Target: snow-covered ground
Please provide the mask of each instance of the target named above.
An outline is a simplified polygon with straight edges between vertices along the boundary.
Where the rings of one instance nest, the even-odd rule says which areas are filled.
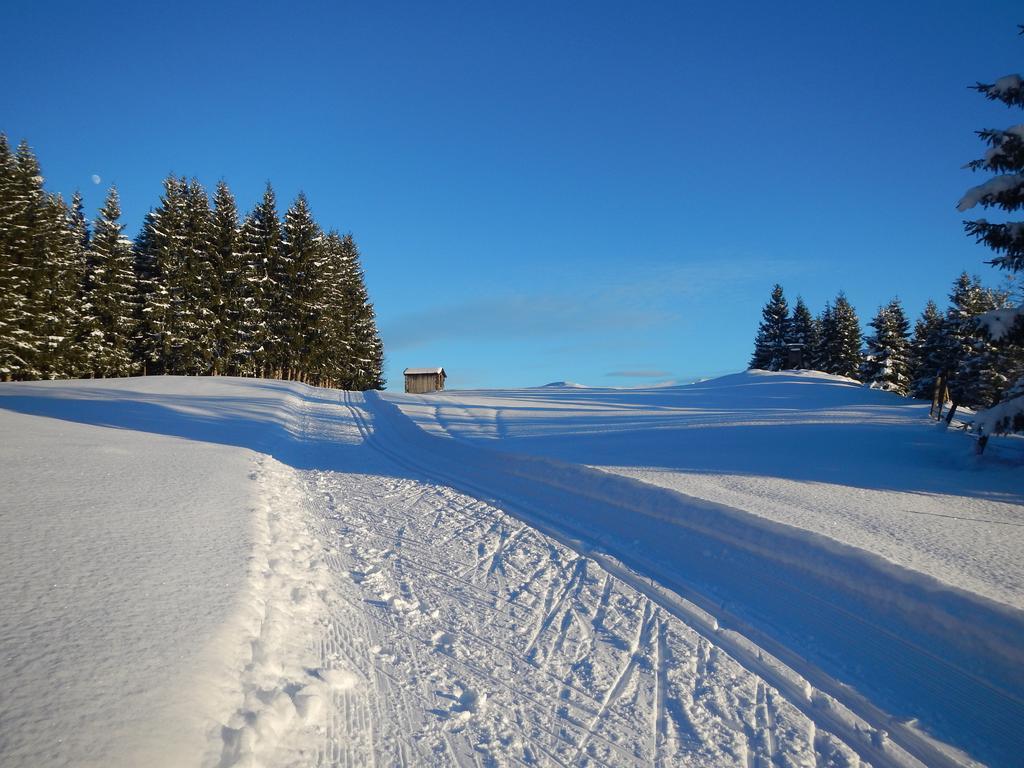
[[[963,435],[943,433],[925,421],[919,405],[820,376],[743,374],[687,387],[627,391],[561,387],[423,396],[352,394],[264,380],[163,378],[0,385],[0,579],[0,764],[7,765],[824,765],[1015,764],[1024,749],[1021,547],[1024,492],[1012,451],[976,462]]]
[[[747,372],[687,386],[645,389],[532,390],[453,392],[427,397],[398,395],[394,399],[424,430],[492,446],[498,438],[501,450],[552,458],[596,467],[813,532],[880,555],[892,562],[1024,610],[1024,481],[1020,474],[1024,440],[994,440],[993,456],[977,460],[965,435],[946,433],[925,420],[929,404],[866,388],[842,378],[814,372],[788,373]]]

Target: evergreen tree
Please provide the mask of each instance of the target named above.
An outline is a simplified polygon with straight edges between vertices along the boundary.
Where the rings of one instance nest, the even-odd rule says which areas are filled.
[[[869,325],[874,329],[875,333],[865,339],[867,349],[862,368],[862,381],[872,387],[895,392],[904,396],[908,393],[910,382],[909,324],[898,297],[894,298],[888,305],[881,307]]]
[[[182,257],[181,241],[185,217],[185,196],[184,181],[170,175],[163,181],[163,193],[156,208],[148,213],[135,244],[135,269],[138,283],[140,312],[136,340],[136,356],[145,374],[175,373],[172,367],[172,352],[177,324],[173,316],[175,306],[181,303],[173,298],[178,294]]]
[[[171,335],[169,364],[172,371],[183,375],[205,375],[213,371],[217,332],[216,298],[219,294],[219,276],[215,273],[211,263],[212,241],[212,217],[206,192],[196,179],[181,183],[182,215],[176,240],[178,249],[176,269],[170,292]]]
[[[348,340],[349,354],[347,358],[341,385],[344,389],[357,390],[382,389],[385,384],[383,377],[383,347],[377,330],[374,310],[366,290],[364,273],[360,262],[358,249],[351,234],[345,234],[340,241],[341,261],[342,314],[345,320],[344,335]]]
[[[953,285],[943,331],[943,352],[945,368],[949,373],[949,388],[953,406],[966,406],[974,408],[985,408],[994,404],[1008,384],[1006,374],[1000,370],[998,349],[986,335],[981,332],[978,318],[983,313],[997,308],[1003,304],[1005,297],[998,292],[984,287],[977,276],[971,277],[964,271]]]
[[[75,218],[76,213],[68,208],[59,196],[47,196],[46,205],[37,235],[43,239],[44,259],[42,266],[41,286],[36,312],[36,321],[40,342],[39,355],[36,367],[41,378],[65,378],[76,375],[84,364],[79,358],[76,338],[81,311],[79,289],[85,278],[85,256]],[[81,215],[81,200],[77,193],[73,202]]]
[[[45,263],[44,212],[46,201],[38,162],[27,143],[23,141],[12,156],[5,142],[0,154],[0,160],[3,164],[3,202],[4,235],[0,248],[3,254],[0,264],[0,314],[3,318],[0,328],[0,371],[5,379],[30,379],[40,377],[37,365],[41,347],[38,320],[41,311],[40,292],[43,288],[43,268]]]
[[[989,148],[983,157],[966,164],[973,170],[1000,174],[968,190],[958,203],[958,210],[963,212],[979,205],[985,208],[997,207],[1009,212],[1017,211],[1024,207],[1024,130],[1019,124],[1003,130],[983,129],[977,133]],[[1014,272],[1024,269],[1024,222],[995,223],[981,219],[964,223],[966,232],[999,254],[990,263]],[[974,87],[988,99],[1001,102],[1009,107],[1024,108],[1024,81],[1019,74],[1004,76],[991,84],[979,83]]]
[[[786,344],[789,322],[789,311],[782,286],[777,283],[773,288],[770,300],[762,310],[762,318],[755,341],[755,348],[749,368],[776,371],[782,370],[786,363]]]
[[[237,362],[240,346],[241,303],[243,299],[242,266],[239,244],[239,219],[235,200],[226,183],[221,180],[216,187],[212,217],[211,246],[211,263],[219,278],[216,285],[218,293],[214,300],[217,315],[216,356],[214,373],[234,375],[238,374]]]
[[[862,337],[859,320],[854,309],[847,300],[844,293],[840,291],[833,305],[827,306],[821,317],[818,368],[824,372],[856,379],[859,374],[862,361],[861,347]]]
[[[5,137],[0,136],[0,377],[23,379],[54,378],[72,373],[73,331],[78,314],[77,293],[80,258],[73,235],[70,214],[62,199],[45,193],[38,160],[26,142],[21,142],[15,154],[11,153]]]
[[[937,375],[943,369],[944,363],[943,348],[944,318],[934,301],[929,300],[921,316],[916,323],[910,344],[911,376],[910,395],[915,398],[931,400],[933,398]]]
[[[36,158],[24,141],[14,153],[0,134],[0,379],[20,379],[165,373],[265,375],[360,389],[383,386],[383,351],[356,246],[352,236],[323,235],[301,194],[279,222],[274,194],[269,184],[261,201],[239,227],[237,206],[226,184],[219,183],[212,208],[200,183],[168,176],[158,206],[149,213],[134,244],[124,236],[117,190],[112,188],[90,232],[78,192],[68,207],[59,196],[46,194]]]
[[[15,161],[5,134],[0,133],[0,380],[9,381],[22,366],[17,344],[18,327],[17,319],[20,294],[17,289],[18,283],[18,272],[11,241],[15,232],[14,223],[16,214],[14,185],[16,172]]]
[[[818,326],[810,311],[802,298],[798,296],[788,328],[786,339],[787,344],[797,344],[802,347],[803,363],[803,368],[814,368],[814,355],[819,345],[818,336]]]
[[[279,327],[279,316],[271,311],[271,302],[280,303],[279,294],[270,277],[272,269],[276,270],[281,245],[280,226],[277,215],[276,200],[272,187],[268,182],[263,198],[246,218],[240,232],[242,279],[242,292],[238,328],[239,345],[235,360],[237,367],[247,375],[268,376],[272,375],[272,363],[280,342],[270,328],[272,320]]]
[[[828,350],[825,343],[826,335],[830,333],[833,322],[833,316],[831,302],[826,302],[825,306],[816,318],[814,323],[815,331],[815,344],[812,354],[812,368],[821,371],[825,371],[828,364]]]
[[[346,314],[348,310],[344,277],[350,268],[348,263],[349,253],[337,232],[331,231],[323,238],[322,253],[319,274],[322,287],[319,306],[312,320],[313,333],[310,342],[309,370],[315,384],[323,386],[341,386],[347,375],[346,361],[352,356],[352,344],[348,335],[349,324]]]
[[[73,195],[69,215],[72,230],[79,248],[79,252],[84,267],[85,254],[87,253],[90,244],[91,236],[87,219],[85,214],[83,198],[80,192],[76,190]]]
[[[21,337],[30,343],[20,377],[27,379],[53,379],[73,375],[80,364],[75,340],[80,313],[79,290],[84,277],[85,256],[81,243],[76,234],[75,215],[58,195],[44,193],[38,165],[27,146],[23,145],[18,162],[28,169],[22,178],[24,197],[30,203],[21,211],[19,271],[27,288],[22,294],[24,314],[21,323]],[[76,196],[77,215],[81,215],[80,197]]]
[[[267,281],[265,285],[266,305],[266,321],[265,325],[266,339],[267,376],[280,379],[285,377],[290,359],[289,341],[292,325],[291,313],[293,308],[291,293],[294,269],[290,253],[283,248],[283,236],[276,206],[276,196],[268,182],[263,202],[258,206],[263,214],[261,221],[267,227],[262,246],[266,255]]]
[[[95,375],[101,377],[114,377],[131,375],[135,369],[132,354],[132,342],[135,322],[136,290],[133,262],[132,244],[123,234],[124,226],[119,220],[121,216],[118,193],[112,186],[94,224],[90,250],[87,323],[91,338],[89,363]]]
[[[135,262],[143,308],[140,319],[139,352],[148,372],[199,375],[212,372],[217,354],[218,310],[220,279],[213,265],[213,221],[205,191],[196,179],[191,182],[171,176],[164,180],[164,193],[157,208],[149,213],[135,246]]]
[[[982,436],[978,449],[982,451],[991,432],[1024,431],[1024,397],[1016,394],[1018,384],[1009,376],[1017,376],[1021,368],[1024,343],[1024,304],[1011,313],[1012,321],[990,324],[992,317],[979,318],[981,340],[976,343],[974,353],[964,364],[964,376],[968,384],[961,397],[989,401],[995,391],[1005,398],[991,413],[979,415],[975,423]],[[967,164],[973,170],[998,174],[982,184],[969,189],[958,204],[958,210],[965,211],[978,205],[1014,213],[1024,208],[1024,130],[1019,124],[1003,130],[987,129],[977,132],[988,148],[983,157]],[[998,254],[990,263],[1011,272],[1024,271],[1024,222],[992,222],[981,219],[964,223],[966,232]],[[1001,102],[1009,107],[1024,108],[1024,77],[1013,73],[988,84],[978,83],[975,88],[988,99]]]
[[[70,297],[71,315],[67,335],[61,354],[66,369],[62,376],[71,377],[87,377],[91,372],[82,343],[85,322],[83,305],[86,300],[86,286],[88,278],[88,265],[90,236],[89,225],[85,215],[83,199],[81,193],[77,191],[73,195],[70,208],[67,213],[67,226],[69,231],[67,265],[66,289],[72,293]]]
[[[321,314],[321,304],[324,288],[321,277],[323,234],[313,218],[305,195],[301,193],[286,213],[282,236],[281,251],[283,255],[278,280],[289,288],[280,298],[284,310],[279,321],[279,337],[282,343],[281,367],[285,378],[304,380],[309,372],[314,353],[311,347],[313,340],[313,324]]]

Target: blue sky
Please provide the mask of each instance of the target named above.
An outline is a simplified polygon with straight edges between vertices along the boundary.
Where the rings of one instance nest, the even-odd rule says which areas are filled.
[[[976,179],[960,166],[982,152],[973,130],[1021,122],[1022,116],[985,101],[965,86],[1024,69],[1024,42],[1014,26],[1024,21],[1017,2],[849,3],[215,3],[22,3],[5,8],[0,53],[4,83],[0,127],[13,142],[26,137],[40,156],[48,189],[69,194],[78,187],[94,212],[110,182],[119,185],[129,233],[135,235],[167,172],[197,177],[210,188],[223,177],[247,211],[270,179],[284,206],[304,189],[322,225],[352,231],[360,245],[386,348],[391,386],[406,366],[445,365],[453,387],[536,385],[563,378],[598,385],[637,385],[744,369],[761,309],[775,280],[816,310],[843,288],[865,321],[896,293],[915,316],[929,296],[943,301],[954,278],[964,268],[996,284],[1002,275],[983,264],[990,254],[963,236],[955,201]]]

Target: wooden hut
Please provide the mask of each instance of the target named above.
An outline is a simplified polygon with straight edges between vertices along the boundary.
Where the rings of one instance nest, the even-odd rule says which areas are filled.
[[[404,370],[405,388],[406,393],[420,394],[443,390],[446,377],[446,373],[442,367],[434,368],[408,368]]]

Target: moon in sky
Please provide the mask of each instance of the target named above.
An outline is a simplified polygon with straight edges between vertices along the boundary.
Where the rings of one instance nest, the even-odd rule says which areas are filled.
[[[97,185],[101,183],[102,179],[101,178],[98,174],[93,174],[91,177],[92,183]]]

